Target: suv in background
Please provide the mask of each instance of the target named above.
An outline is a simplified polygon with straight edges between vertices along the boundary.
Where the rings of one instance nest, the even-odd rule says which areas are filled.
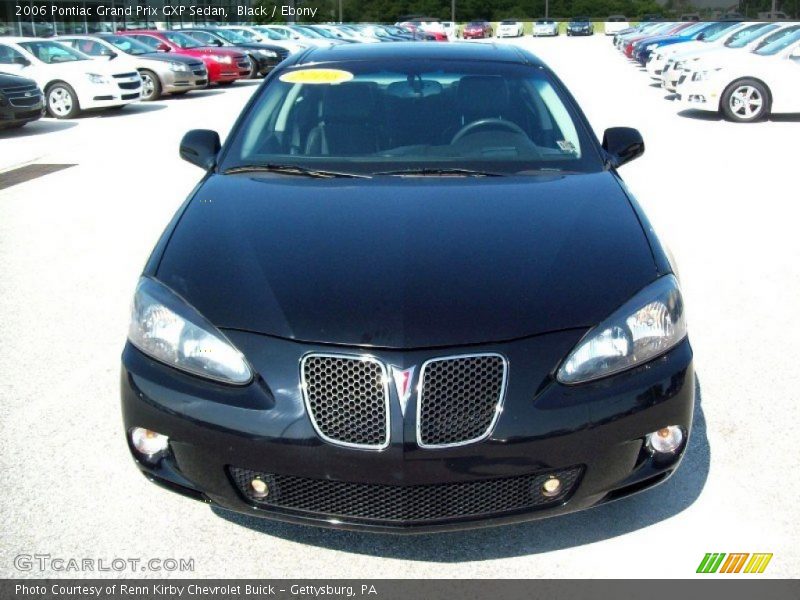
[[[44,108],[44,96],[34,80],[14,75],[0,72],[0,129],[12,129],[19,128],[32,121],[39,119],[42,115]]]

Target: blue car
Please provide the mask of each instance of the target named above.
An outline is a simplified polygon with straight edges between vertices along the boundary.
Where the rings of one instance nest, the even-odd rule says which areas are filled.
[[[724,22],[701,23],[681,31],[679,35],[666,37],[662,39],[651,39],[644,43],[636,50],[634,55],[636,59],[641,65],[645,65],[656,48],[660,48],[664,46],[696,40],[708,40],[712,41],[732,29],[740,25],[741,21],[722,21]]]

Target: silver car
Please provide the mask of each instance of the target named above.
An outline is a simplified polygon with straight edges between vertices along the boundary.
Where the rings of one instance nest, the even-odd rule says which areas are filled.
[[[201,59],[173,54],[168,55],[153,51],[147,46],[129,37],[113,34],[99,33],[90,35],[74,35],[58,36],[58,41],[94,58],[100,60],[116,61],[128,63],[139,72],[142,80],[142,101],[155,100],[166,94],[182,94],[192,90],[205,88],[208,84],[208,72]]]
[[[534,37],[543,36],[557,36],[559,33],[558,24],[556,21],[547,19],[536,20],[533,26],[532,34]]]

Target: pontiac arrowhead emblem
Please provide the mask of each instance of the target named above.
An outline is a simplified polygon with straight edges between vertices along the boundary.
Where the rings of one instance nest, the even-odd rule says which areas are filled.
[[[394,366],[390,366],[392,376],[403,416],[405,415],[412,388],[412,384],[416,366],[403,370]]]

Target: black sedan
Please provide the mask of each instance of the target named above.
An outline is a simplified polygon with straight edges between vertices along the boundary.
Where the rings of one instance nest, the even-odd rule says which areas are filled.
[[[592,21],[585,17],[575,17],[567,24],[566,29],[567,36],[590,36],[594,34],[594,25]]]
[[[196,28],[181,30],[181,33],[188,35],[202,44],[212,47],[231,47],[237,49],[246,54],[253,65],[250,78],[264,77],[278,64],[288,56],[288,51],[282,47],[266,43],[249,41],[237,32],[230,29],[209,27],[210,28]]]
[[[44,107],[44,96],[35,81],[15,75],[0,72],[0,129],[14,129],[22,127],[28,123],[39,119],[43,115]]]
[[[285,60],[256,92],[221,148],[218,134],[204,129],[186,133],[180,156],[207,171],[157,243],[136,289],[121,378],[124,431],[137,466],[151,480],[177,492],[246,514],[320,525],[399,532],[461,528],[537,518],[580,510],[624,497],[664,481],[678,467],[691,431],[695,378],[681,292],[671,263],[642,211],[617,174],[618,167],[644,153],[642,138],[631,128],[609,128],[601,145],[564,84],[538,59],[509,45],[357,44],[310,50]]]

